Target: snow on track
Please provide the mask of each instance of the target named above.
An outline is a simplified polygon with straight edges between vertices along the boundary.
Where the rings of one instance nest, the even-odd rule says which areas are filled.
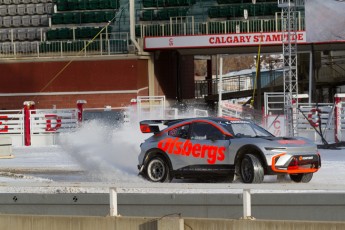
[[[146,181],[137,175],[138,156],[140,143],[148,136],[139,133],[139,127],[133,126],[127,126],[123,128],[117,128],[93,121],[83,125],[81,129],[76,132],[60,135],[58,146],[35,147],[13,147],[14,159],[0,159],[0,192],[51,192],[55,193],[64,192],[108,192],[111,186],[120,186],[126,192],[150,191],[186,193],[191,192],[219,192],[248,187],[256,189],[278,189],[285,190],[294,188],[299,189],[313,190],[326,189],[345,190],[345,149],[333,150],[320,150],[322,161],[322,167],[314,176],[311,182],[307,184],[297,184],[286,178],[278,181],[276,176],[266,176],[263,185],[247,185],[237,182],[231,184],[223,183],[216,184],[210,183],[197,183],[185,180],[175,180],[170,184],[157,184]]]

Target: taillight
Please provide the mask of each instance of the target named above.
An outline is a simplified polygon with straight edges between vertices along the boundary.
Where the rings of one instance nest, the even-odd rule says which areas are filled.
[[[298,160],[294,157],[293,157],[289,165],[288,166],[288,170],[293,170],[298,169]]]
[[[140,124],[140,129],[142,133],[150,133],[151,131],[150,126],[146,124]]]

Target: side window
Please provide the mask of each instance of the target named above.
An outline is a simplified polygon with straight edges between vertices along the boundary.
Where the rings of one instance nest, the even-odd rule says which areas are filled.
[[[184,139],[188,139],[188,137],[189,125],[183,125],[185,126],[180,126],[169,131],[168,134],[169,136],[182,138]]]
[[[206,123],[194,123],[192,128],[191,137],[192,140],[212,140],[210,139],[217,140],[223,140],[224,138],[224,136],[220,130],[214,126],[210,124]]]

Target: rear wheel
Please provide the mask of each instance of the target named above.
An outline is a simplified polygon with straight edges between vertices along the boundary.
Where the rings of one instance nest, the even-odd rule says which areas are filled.
[[[165,161],[165,160],[160,157],[156,156],[156,157],[151,158],[148,162],[146,166],[146,175],[149,180],[153,182],[169,182],[170,180],[170,174],[169,167]]]
[[[292,181],[299,183],[306,183],[310,182],[313,176],[313,173],[306,173],[304,174],[291,174],[289,175]]]
[[[263,181],[264,177],[264,170],[262,165],[260,161],[255,155],[251,154],[246,154],[243,158],[240,165],[240,175],[243,183],[260,183]]]

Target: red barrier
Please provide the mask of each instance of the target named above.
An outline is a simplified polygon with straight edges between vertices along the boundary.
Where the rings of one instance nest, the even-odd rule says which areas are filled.
[[[83,105],[87,103],[86,100],[79,100],[77,101],[78,117],[78,122],[82,122],[83,118]]]
[[[25,146],[31,146],[31,138],[30,121],[30,110],[34,110],[35,108],[35,103],[32,101],[26,101],[23,103],[24,107],[24,140]]]

